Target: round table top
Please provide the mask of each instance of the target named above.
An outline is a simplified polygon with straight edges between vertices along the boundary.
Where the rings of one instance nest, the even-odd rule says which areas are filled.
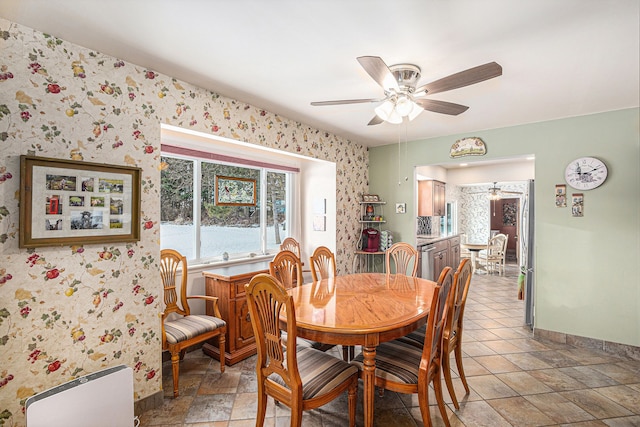
[[[306,284],[287,290],[293,297],[298,329],[302,329],[348,335],[378,333],[404,327],[426,317],[429,311],[436,283],[429,280],[402,275],[387,275],[383,273],[361,273],[340,276]]]
[[[487,243],[461,243],[460,246],[471,251],[479,251],[487,248]]]

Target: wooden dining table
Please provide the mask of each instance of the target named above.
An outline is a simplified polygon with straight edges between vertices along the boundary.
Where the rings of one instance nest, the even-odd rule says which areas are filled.
[[[373,427],[375,383],[375,364],[376,348],[379,344],[405,335],[426,323],[436,283],[429,280],[402,275],[387,275],[383,273],[358,273],[307,283],[288,290],[294,301],[297,330],[300,337],[329,344],[350,346],[357,345],[362,346],[364,359],[362,375],[364,394],[364,427]]]

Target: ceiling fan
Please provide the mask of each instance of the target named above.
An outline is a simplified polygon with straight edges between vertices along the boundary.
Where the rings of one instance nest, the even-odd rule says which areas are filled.
[[[485,191],[468,193],[471,194],[487,194],[489,199],[494,201],[499,200],[505,195],[509,194],[520,195],[524,193],[518,192],[501,190],[501,188],[497,186],[497,182],[494,182],[492,187]]]
[[[365,70],[384,90],[384,98],[354,99],[311,102],[312,106],[322,106],[348,104],[383,102],[375,110],[376,114],[367,125],[376,125],[385,121],[395,124],[402,123],[404,117],[412,120],[425,110],[450,115],[459,115],[470,107],[449,102],[429,99],[426,96],[474,84],[502,75],[502,68],[497,62],[492,62],[465,70],[426,84],[416,87],[421,75],[421,70],[417,65],[409,64],[398,64],[389,66],[378,56],[361,56],[356,59]]]

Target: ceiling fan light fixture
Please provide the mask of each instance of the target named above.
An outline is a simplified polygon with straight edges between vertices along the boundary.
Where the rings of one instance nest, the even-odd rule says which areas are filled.
[[[375,113],[383,120],[393,124],[398,124],[402,123],[402,117],[397,112],[395,108],[395,104],[390,100],[385,100],[382,104],[375,108]]]
[[[408,116],[408,118],[411,122],[414,119],[424,111],[425,110],[416,103],[412,101],[413,107],[411,111]]]
[[[396,101],[395,110],[400,116],[405,117],[409,115],[413,111],[415,103],[408,97],[404,95],[400,95]]]
[[[496,201],[501,199],[501,198],[500,194],[496,191],[493,191],[489,193],[489,197],[488,195],[490,201]]]

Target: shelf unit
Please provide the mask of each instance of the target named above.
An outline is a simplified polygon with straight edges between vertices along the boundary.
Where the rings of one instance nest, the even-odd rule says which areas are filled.
[[[383,210],[386,202],[382,201],[360,201],[360,232],[356,247],[353,265],[353,272],[384,271],[384,259],[385,251],[367,251],[363,249],[363,241],[364,231],[369,228],[376,229],[380,234],[382,224],[386,223]]]

